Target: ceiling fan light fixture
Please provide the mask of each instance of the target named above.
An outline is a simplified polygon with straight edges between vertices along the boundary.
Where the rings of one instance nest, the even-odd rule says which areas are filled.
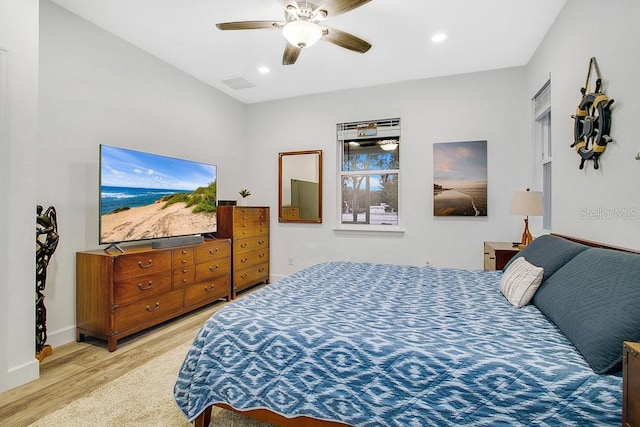
[[[387,151],[393,151],[397,149],[399,144],[397,140],[384,140],[380,142],[379,141],[379,145],[382,150]]]
[[[298,20],[287,23],[282,30],[283,35],[291,45],[301,48],[306,48],[311,46],[317,42],[322,36],[323,32],[320,26],[311,22],[303,20]]]

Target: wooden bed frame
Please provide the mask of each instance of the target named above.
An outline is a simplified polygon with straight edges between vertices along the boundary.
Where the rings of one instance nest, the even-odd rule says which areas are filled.
[[[350,425],[338,422],[326,421],[304,416],[300,416],[293,418],[288,418],[265,409],[261,409],[241,411],[237,410],[226,404],[215,404],[215,406],[241,414],[256,420],[269,423],[281,427],[345,427]],[[208,427],[211,420],[212,406],[209,406],[205,411],[194,420],[193,427]]]
[[[194,427],[208,427],[210,423],[213,405],[215,406],[241,414],[256,420],[273,424],[280,427],[341,427],[350,425],[338,422],[321,420],[309,417],[301,416],[293,418],[288,418],[281,415],[265,409],[245,410],[246,411],[237,410],[226,404],[214,404],[203,411],[193,422]],[[640,251],[626,248],[619,247],[583,239],[555,233],[550,233],[555,236],[592,247],[626,252],[640,254]]]

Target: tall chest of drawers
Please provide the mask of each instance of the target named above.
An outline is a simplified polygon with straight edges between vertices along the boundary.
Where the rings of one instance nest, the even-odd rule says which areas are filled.
[[[220,299],[230,300],[231,247],[229,239],[212,239],[200,244],[163,249],[152,249],[149,245],[125,249],[125,253],[109,253],[99,250],[76,253],[76,306],[77,340],[82,341],[86,335],[107,340],[109,352],[117,349],[117,340]]]
[[[222,238],[230,238],[232,242],[232,298],[236,297],[237,292],[262,282],[268,283],[269,279],[269,207],[259,207],[219,206],[217,212],[217,237]]]

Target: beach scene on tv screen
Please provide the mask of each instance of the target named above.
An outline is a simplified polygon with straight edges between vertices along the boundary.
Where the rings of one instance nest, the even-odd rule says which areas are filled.
[[[115,243],[138,240],[209,233],[216,232],[216,202],[217,170],[216,166],[202,163],[103,145],[101,149],[100,182],[100,243]]]

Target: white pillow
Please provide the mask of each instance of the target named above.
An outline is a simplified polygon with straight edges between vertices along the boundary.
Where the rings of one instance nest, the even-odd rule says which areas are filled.
[[[519,308],[528,304],[541,284],[543,277],[543,268],[535,266],[527,261],[522,256],[513,261],[503,274],[500,283],[500,289],[502,293],[512,305]]]

